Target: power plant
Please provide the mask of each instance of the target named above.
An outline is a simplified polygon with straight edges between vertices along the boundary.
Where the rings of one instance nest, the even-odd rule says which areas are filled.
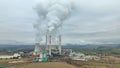
[[[42,53],[43,56],[43,53],[41,52],[44,52],[44,56],[46,51],[46,56],[52,57],[56,56],[60,56],[64,53],[62,53],[61,40],[61,29],[62,25],[67,18],[69,18],[72,8],[72,4],[71,1],[59,0],[60,1],[56,0],[51,0],[53,1],[48,0],[44,1],[46,0],[39,0],[41,1],[37,4],[36,8],[35,8],[39,17],[38,21],[35,25],[34,23],[34,27],[36,30],[36,42],[40,42],[38,43],[40,44],[36,43],[35,47],[35,51],[34,49],[36,55],[38,55]],[[44,40],[43,38],[46,34],[46,43],[44,48],[43,48],[40,46],[42,41]],[[58,40],[58,43],[56,44],[55,38],[56,39]]]
[[[51,35],[46,35],[46,43],[44,47],[41,46],[41,47],[39,43],[37,43],[35,44],[34,55],[40,55],[42,52],[46,52],[46,56],[50,56],[50,57],[55,55],[59,55],[59,56],[62,55],[61,35],[58,36],[59,41],[57,45],[54,44],[52,40],[52,36]],[[45,48],[44,48],[45,47]]]

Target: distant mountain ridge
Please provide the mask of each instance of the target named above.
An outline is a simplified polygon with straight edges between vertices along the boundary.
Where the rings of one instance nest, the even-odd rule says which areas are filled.
[[[72,47],[78,47],[76,46],[80,47],[78,46],[83,47],[95,47],[93,46],[97,47],[100,46],[104,46],[108,47],[106,46],[111,47],[116,47],[116,46],[120,47],[120,44],[73,44],[69,43],[62,46],[70,47],[74,46]],[[3,47],[8,46],[19,46],[30,45],[34,45],[34,43],[26,43],[22,42],[12,41],[6,40],[8,41],[0,41],[0,47],[1,47],[5,46]]]
[[[102,47],[100,46],[107,47],[120,47],[120,44],[88,44],[84,45],[80,44],[66,44],[65,47],[96,47],[94,48],[98,47]]]
[[[34,43],[27,43],[14,41],[9,40],[11,41],[8,40],[6,41],[0,41],[0,45],[30,45]]]

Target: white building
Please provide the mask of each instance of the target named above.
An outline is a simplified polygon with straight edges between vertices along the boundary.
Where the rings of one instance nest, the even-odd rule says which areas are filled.
[[[78,53],[74,52],[69,55],[71,59],[75,60],[79,60],[86,61],[85,56],[83,53]]]
[[[13,54],[15,55],[0,55],[0,59],[10,59],[17,58],[21,58],[21,55],[17,53]]]
[[[78,53],[74,52],[69,55],[71,59],[76,60],[86,61],[91,60],[100,60],[100,57],[96,56],[92,56],[83,54],[84,53]]]

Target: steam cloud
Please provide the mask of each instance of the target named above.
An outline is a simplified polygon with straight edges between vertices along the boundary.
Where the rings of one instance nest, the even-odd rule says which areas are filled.
[[[71,0],[39,0],[39,2],[36,7],[36,8],[39,18],[38,22],[34,25],[34,27],[36,30],[36,42],[38,42],[38,43],[42,41],[42,36],[46,34],[44,33],[47,33],[51,35],[55,35],[59,32],[60,28],[62,25],[65,19],[66,20],[68,18],[71,12],[72,7],[72,3]]]

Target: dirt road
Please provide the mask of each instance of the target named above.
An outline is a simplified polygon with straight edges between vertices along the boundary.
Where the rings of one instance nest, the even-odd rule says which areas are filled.
[[[19,65],[11,67],[8,68],[78,68],[75,66],[71,65],[64,62],[45,62],[43,63],[32,63],[25,65],[19,66]]]

